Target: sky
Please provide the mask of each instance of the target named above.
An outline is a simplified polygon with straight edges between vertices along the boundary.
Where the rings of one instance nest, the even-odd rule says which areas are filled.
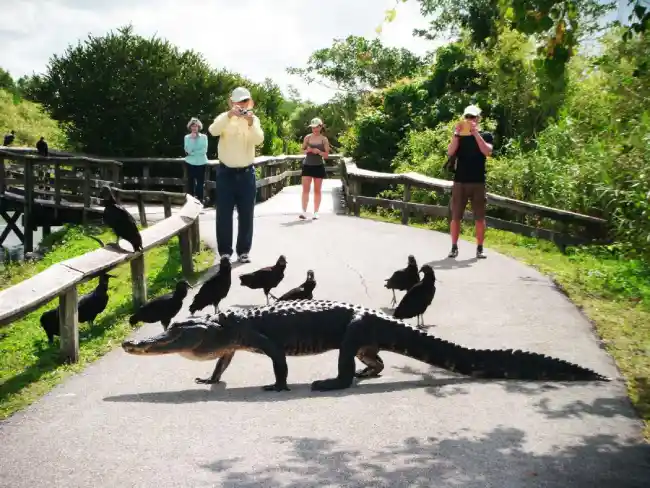
[[[312,51],[331,46],[334,39],[355,35],[373,38],[377,36],[375,29],[383,20],[385,10],[395,6],[395,0],[70,0],[0,0],[3,5],[0,23],[1,66],[15,78],[45,71],[50,55],[63,54],[67,46],[85,38],[90,34],[100,36],[131,22],[136,33],[149,37],[153,35],[166,39],[183,49],[192,49],[201,53],[213,67],[229,69],[257,82],[271,77],[285,92],[289,85],[295,86],[303,97],[318,103],[327,101],[336,91],[315,84],[307,85],[299,76],[286,74],[286,67],[304,67]],[[380,38],[385,45],[408,48],[417,54],[423,54],[436,47],[435,43],[411,36],[413,28],[424,28],[428,21],[420,14],[417,0],[397,4],[397,19],[385,26]]]

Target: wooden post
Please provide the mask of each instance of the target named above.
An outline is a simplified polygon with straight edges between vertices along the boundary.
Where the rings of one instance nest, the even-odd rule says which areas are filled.
[[[59,296],[59,314],[60,336],[60,351],[65,361],[72,363],[78,362],[79,356],[79,341],[78,322],[77,303],[78,297],[76,285]]]
[[[142,178],[143,180],[142,189],[147,190],[149,189],[150,173],[150,168],[149,166],[145,164],[142,168],[142,174],[143,172]]]
[[[201,201],[202,204],[206,204],[204,203],[209,200],[209,196],[208,185],[210,173],[210,166],[206,164],[204,168],[204,173],[203,194],[203,201]]]
[[[402,210],[401,223],[404,225],[408,225],[409,219],[409,213],[408,204],[410,200],[411,196],[411,187],[410,183],[404,183],[404,194],[403,198],[404,206]]]
[[[132,300],[134,308],[135,312],[147,301],[147,291],[145,275],[145,257],[143,253],[140,256],[130,261],[132,288]]]
[[[82,213],[82,223],[85,225],[88,221],[88,210],[90,206],[91,202],[90,185],[91,174],[91,170],[90,165],[88,161],[84,161],[84,176],[83,189],[84,205]]]
[[[360,190],[360,181],[356,179],[350,179],[350,185],[349,183],[350,193],[350,199],[352,203],[352,207],[351,209],[356,217],[360,217],[360,204],[356,197],[359,196]]]
[[[183,171],[183,175],[184,187],[184,191],[186,194],[189,193],[189,182],[188,167],[188,163],[183,163],[182,165]]]
[[[148,224],[146,215],[146,211],[142,192],[141,194],[139,191],[136,195],[136,198],[139,216],[140,221],[143,228],[148,227]]]
[[[261,194],[262,200],[268,200],[269,196],[270,189],[270,185],[266,185],[260,188],[262,189]],[[266,165],[264,165],[261,169],[261,174],[263,179],[268,177],[269,175],[270,177],[270,167]]]
[[[54,173],[55,180],[55,184],[54,193],[55,191],[54,199],[55,203],[54,214],[54,218],[58,220],[59,208],[61,201],[61,177],[60,162],[55,160],[54,166],[55,164]]]
[[[4,194],[5,192],[6,185],[5,180],[5,160],[3,156],[0,156],[0,195]]]
[[[193,271],[193,262],[191,246],[192,246],[190,232],[191,234],[191,228],[189,227],[182,231],[179,235],[180,252],[181,256],[182,271],[186,278],[190,278]]]
[[[199,218],[197,217],[194,222],[190,227],[191,231],[191,250],[193,254],[200,252],[200,235]]]
[[[172,216],[171,197],[167,194],[163,194],[163,200],[164,212],[165,218],[168,218]]]
[[[117,186],[120,182],[120,167],[117,163],[112,166],[112,179],[113,183]]]
[[[24,232],[24,253],[33,252],[33,226],[32,222],[33,218],[32,210],[33,206],[33,163],[29,160],[25,160],[24,179],[25,179],[24,188],[25,193],[24,210],[23,222]]]

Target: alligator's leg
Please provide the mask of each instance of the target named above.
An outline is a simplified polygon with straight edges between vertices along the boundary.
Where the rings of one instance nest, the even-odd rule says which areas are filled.
[[[274,342],[264,335],[252,330],[248,330],[242,333],[241,343],[242,348],[257,350],[271,358],[275,377],[275,383],[262,387],[266,391],[277,391],[290,390],[287,385],[288,368],[286,360],[286,355],[283,349],[277,346]]]
[[[364,329],[367,327],[368,319],[361,315],[357,315],[351,321],[348,326],[339,351],[338,368],[338,377],[314,381],[311,386],[311,389],[317,391],[323,391],[343,389],[350,387],[353,381],[355,373],[355,357],[360,348],[363,346],[364,339],[369,336]]]
[[[378,377],[384,368],[383,360],[379,357],[377,347],[367,346],[360,349],[356,356],[366,367],[362,370],[360,370],[355,373],[355,377],[360,378],[365,378]]]
[[[235,352],[231,352],[224,355],[220,357],[210,378],[195,378],[195,382],[199,384],[212,384],[219,383],[222,375],[228,367],[234,356]]]

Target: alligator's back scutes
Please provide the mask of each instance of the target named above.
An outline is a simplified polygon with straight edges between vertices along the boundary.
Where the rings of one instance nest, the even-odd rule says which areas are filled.
[[[380,310],[344,302],[329,300],[300,299],[277,302],[269,305],[261,305],[257,307],[245,308],[231,308],[212,316],[207,319],[224,325],[237,323],[250,320],[262,320],[267,317],[279,318],[285,316],[303,314],[306,320],[316,316],[325,323],[331,321],[326,312],[330,312],[335,316],[331,319],[339,320],[342,316],[349,316],[348,320],[352,320],[356,314],[375,318],[383,322],[402,326],[411,329],[416,330],[414,326],[403,320],[394,317]],[[418,330],[424,335],[428,334]]]

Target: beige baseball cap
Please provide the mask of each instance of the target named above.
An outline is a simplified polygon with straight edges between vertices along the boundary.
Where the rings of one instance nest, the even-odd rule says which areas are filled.
[[[309,125],[309,127],[314,127],[321,126],[323,125],[323,121],[320,118],[316,117],[312,119]]]
[[[481,114],[481,110],[478,106],[474,105],[469,105],[464,109],[463,116],[469,115],[472,116],[477,117]]]
[[[233,90],[233,91],[230,98],[232,102],[239,102],[248,99],[252,99],[251,94],[249,90],[243,87],[238,87]]]

